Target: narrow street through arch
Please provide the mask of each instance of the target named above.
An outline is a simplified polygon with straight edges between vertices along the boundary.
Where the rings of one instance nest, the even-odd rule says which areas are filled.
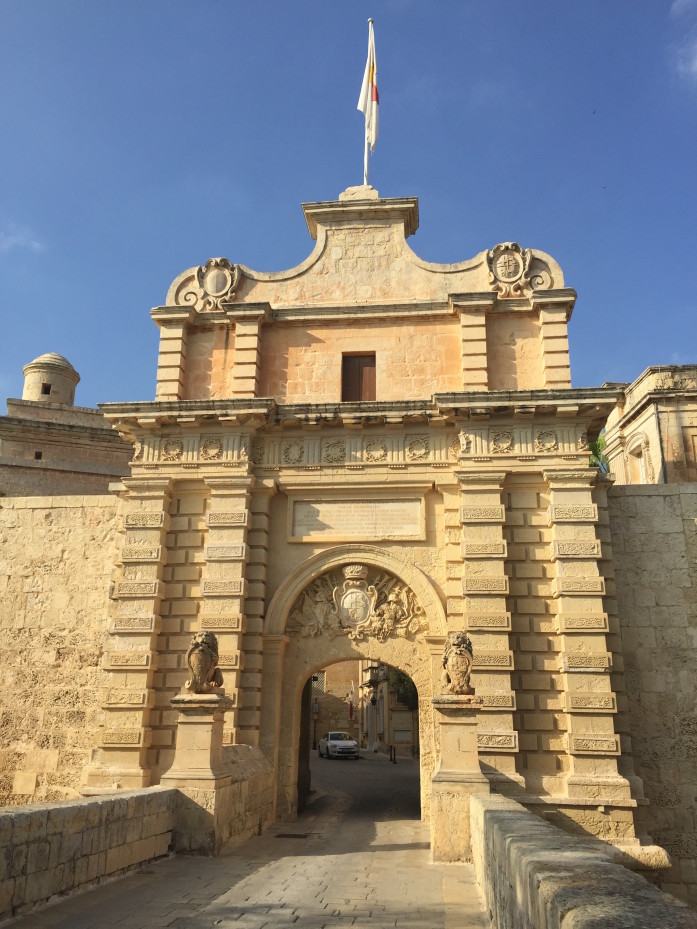
[[[362,752],[360,761],[319,759],[315,751],[310,759],[314,786],[306,809],[294,823],[277,823],[265,833],[216,858],[176,856],[151,865],[135,873],[64,900],[9,923],[12,929],[198,929],[301,929],[342,929],[346,927],[381,929],[485,929],[489,926],[471,864],[430,864],[428,825],[419,819],[419,762],[400,758],[395,766],[385,756]]]

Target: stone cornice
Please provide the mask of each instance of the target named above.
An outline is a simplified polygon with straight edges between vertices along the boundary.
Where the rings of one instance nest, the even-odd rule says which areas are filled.
[[[506,417],[523,418],[527,419],[544,415],[569,418],[581,418],[589,422],[589,427],[600,429],[615,405],[620,391],[614,387],[596,388],[568,388],[545,390],[507,391],[487,391],[435,394],[433,400],[437,411],[443,418],[477,420]]]
[[[418,206],[418,199],[414,197],[402,198],[379,198],[374,191],[374,196],[358,197],[343,200],[303,203],[302,207],[305,217],[309,233],[313,240],[317,239],[318,227],[334,224],[364,224],[368,222],[392,222],[399,220],[403,221],[405,237],[409,237],[417,230],[419,221]]]

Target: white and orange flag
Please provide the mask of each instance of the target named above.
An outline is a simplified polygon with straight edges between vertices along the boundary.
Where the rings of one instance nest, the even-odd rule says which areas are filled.
[[[371,152],[373,151],[378,137],[378,109],[379,99],[377,81],[377,70],[374,37],[373,20],[369,19],[369,37],[368,56],[357,108],[359,111],[363,112],[365,119],[366,142],[370,147]]]

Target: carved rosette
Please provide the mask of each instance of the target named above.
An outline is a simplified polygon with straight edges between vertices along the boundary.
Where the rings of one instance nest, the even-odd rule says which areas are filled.
[[[290,612],[286,630],[289,635],[300,637],[327,635],[331,637],[345,635],[354,641],[372,637],[382,642],[393,636],[411,638],[426,627],[426,617],[412,590],[394,575],[360,564],[347,564],[340,570],[335,570],[322,575],[309,585],[296,600]]]

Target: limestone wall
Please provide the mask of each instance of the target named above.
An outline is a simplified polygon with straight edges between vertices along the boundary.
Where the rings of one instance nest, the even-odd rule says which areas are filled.
[[[539,929],[624,929],[631,926],[646,929],[695,929],[697,922],[694,912],[660,891],[641,877],[611,859],[612,849],[571,836],[526,810],[513,800],[495,795],[473,795],[470,800],[472,848],[476,872],[494,928],[535,926]]]
[[[7,498],[0,500],[0,662],[3,668],[4,697],[0,714],[0,802],[18,804],[39,800],[55,800],[78,796],[81,768],[89,761],[91,749],[97,744],[102,678],[99,663],[106,632],[107,605],[115,539],[116,499],[110,496]]]
[[[671,855],[672,867],[664,876],[661,887],[697,905],[697,670],[697,484],[614,488],[609,493],[609,530],[611,554],[604,541],[604,558],[614,557],[614,580],[608,577],[608,608],[616,633],[614,666],[617,673],[624,667],[624,678],[616,681],[623,754],[631,752],[650,805],[637,811],[649,835]]]
[[[178,792],[173,789],[153,788],[111,796],[58,803],[33,804],[18,810],[0,810],[0,919],[19,914],[52,897],[96,882],[105,877],[111,877],[152,859],[166,855],[170,847]]]
[[[396,325],[394,320],[365,321],[359,326],[352,322],[267,326],[261,333],[261,366],[258,396],[272,397],[281,403],[341,402],[342,353],[376,354],[376,400],[403,400],[422,399],[440,391],[460,391],[462,387],[461,334],[457,317],[435,320],[410,320],[409,325]]]

